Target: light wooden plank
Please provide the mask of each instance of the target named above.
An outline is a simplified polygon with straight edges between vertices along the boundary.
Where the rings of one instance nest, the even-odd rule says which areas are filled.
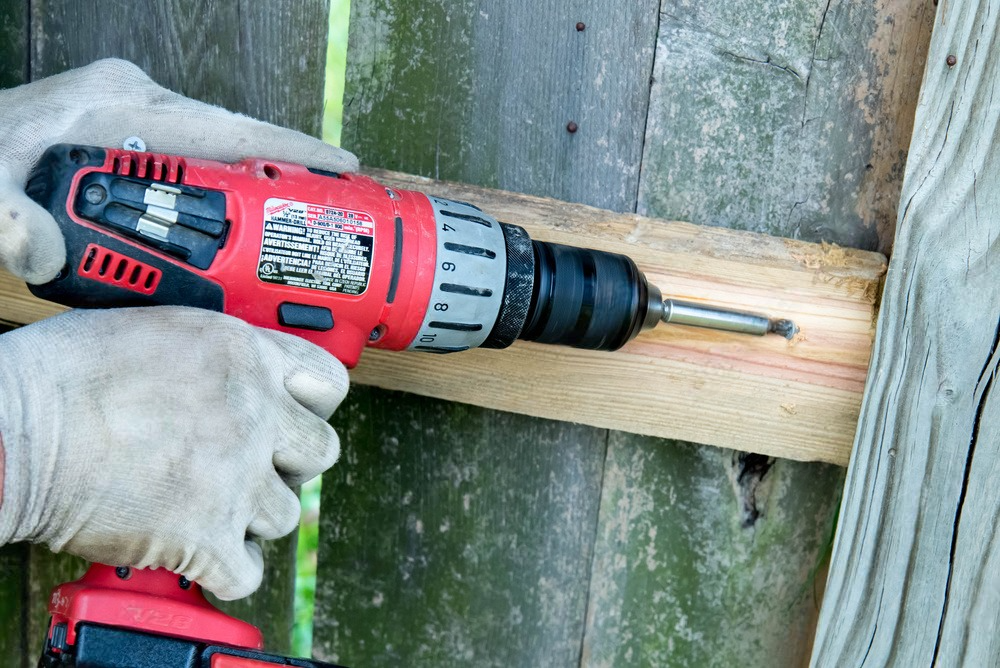
[[[939,5],[905,178],[894,254],[889,268],[872,365],[844,497],[839,528],[813,658],[815,666],[995,666],[1000,652],[996,621],[1000,616],[1000,551],[997,528],[1000,506],[995,484],[1000,467],[1000,410],[996,389],[1000,296],[1000,168],[994,139],[1000,131],[1000,102],[995,98],[1000,66],[995,56],[1000,24],[995,5],[973,0],[952,0]]]
[[[506,351],[476,350],[445,357],[368,350],[351,378],[355,382],[525,414],[645,434],[744,449],[794,459],[847,463],[871,346],[874,306],[885,261],[879,254],[727,230],[659,221],[546,199],[375,171],[374,175],[394,187],[419,188],[477,204],[502,219],[523,225],[534,238],[630,254],[653,282],[675,297],[792,318],[802,333],[791,342],[777,336],[755,337],[666,325],[645,334],[614,354],[519,342]],[[23,323],[55,307],[38,305],[13,278],[0,277],[0,317]],[[488,387],[474,394],[468,388],[481,386],[484,373],[492,379]]]

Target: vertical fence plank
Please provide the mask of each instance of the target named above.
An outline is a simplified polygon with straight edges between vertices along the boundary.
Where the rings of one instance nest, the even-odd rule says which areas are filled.
[[[607,432],[356,387],[342,410],[345,461],[325,478],[314,646],[316,655],[361,665],[526,665],[571,666],[579,662]],[[538,3],[359,0],[352,5],[343,141],[367,164],[630,210],[634,209],[658,3]],[[467,481],[451,471],[476,471]]]
[[[1000,107],[996,100],[1000,19],[992,2],[954,0],[939,4],[915,124],[901,200],[895,252],[890,262],[873,353],[830,571],[828,595],[824,601],[812,659],[814,666],[997,666],[1000,661],[1000,637],[995,630],[1000,611],[1000,546],[998,542],[1000,450],[1000,397],[995,386],[1000,368],[1000,171],[995,141],[1000,131]]]
[[[27,660],[30,644],[26,621],[27,616],[26,605],[28,574],[28,547],[25,543],[0,547],[0,668],[26,668],[30,665]]]
[[[321,520],[321,541],[314,649],[319,657],[360,666],[429,665],[522,666],[573,666],[579,656],[582,617],[586,604],[586,587],[601,478],[604,433],[598,430],[357,386],[334,418],[345,445],[345,459],[324,478]]]
[[[917,91],[906,79],[922,69],[932,11],[921,4],[789,0],[771,4],[727,2],[665,3],[662,8],[637,208],[646,214],[862,247],[889,246],[895,207]],[[818,607],[817,569],[828,550],[844,472],[834,467],[760,458],[617,433],[610,441],[584,654],[586,665],[801,665],[807,660]]]
[[[26,81],[28,74],[28,25],[29,4],[27,0],[0,0],[0,89],[16,86]]]
[[[620,211],[634,211],[657,20],[655,0],[615,3],[561,1],[543,3],[463,0],[410,3],[399,0],[358,0],[352,4],[343,141],[368,164],[440,178],[575,201]],[[572,120],[577,131],[566,129]]]
[[[905,160],[934,11],[933,4],[895,0],[856,2],[845,0],[782,0],[763,5],[746,0],[664,4],[643,162],[644,178],[639,190],[639,212],[709,224],[883,251],[890,249]]]
[[[312,0],[296,3],[251,3],[216,0],[173,0],[157,3],[120,3],[105,0],[89,3],[66,2],[62,0],[38,0],[31,3],[31,77],[37,78],[86,64],[101,57],[123,57],[141,65],[157,82],[190,96],[319,136],[321,125],[328,10],[327,0]],[[265,546],[266,566],[264,585],[253,597],[223,605],[226,610],[262,627],[269,650],[288,652],[293,621],[295,535]],[[47,590],[76,568],[73,561],[32,550],[32,600],[47,600]],[[44,623],[42,610],[33,610],[32,629]]]

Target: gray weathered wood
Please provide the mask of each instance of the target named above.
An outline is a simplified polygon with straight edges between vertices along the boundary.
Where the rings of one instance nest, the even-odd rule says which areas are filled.
[[[715,448],[659,440],[612,432],[605,471],[582,666],[802,666],[808,657],[822,585],[817,579],[832,539],[843,468],[776,460]]]
[[[564,666],[575,665],[579,656],[605,445],[603,431],[356,386],[334,419],[344,444],[344,460],[324,477],[314,652],[318,657],[361,666]]]
[[[0,547],[0,665],[4,668],[27,668],[28,664],[22,662],[22,658],[28,655],[28,649],[31,639],[27,637],[26,610],[26,601],[28,577],[28,546],[23,544]]]
[[[359,0],[352,5],[343,142],[369,165],[589,204],[619,211],[634,211],[657,19],[656,0],[617,3],[566,0],[540,3],[466,0],[412,3],[393,0]],[[578,126],[575,134],[566,130],[570,120]]]
[[[328,0],[308,0],[292,3],[251,3],[240,0],[173,0],[151,3],[122,3],[109,0],[82,3],[59,0],[37,0],[31,3],[32,31],[31,77],[37,78],[106,57],[123,57],[136,63],[161,84],[178,92],[268,121],[291,127],[316,136],[320,135],[328,17]]]
[[[37,78],[85,64],[101,57],[123,57],[138,63],[159,83],[194,97],[316,135],[320,133],[328,13],[327,0],[293,3],[247,3],[236,1],[182,0],[154,3],[120,3],[104,0],[84,4],[59,0],[38,0],[31,3],[31,77]],[[266,546],[267,568],[263,588],[247,600],[222,605],[226,610],[262,627],[269,650],[288,652],[293,616],[295,536]],[[79,568],[71,558],[51,556],[36,548],[32,550],[30,638],[37,637],[50,587]]]
[[[28,19],[29,3],[25,0],[0,0],[0,88],[6,88],[19,85],[27,79],[28,71]]]
[[[916,98],[916,85],[906,86],[906,75],[922,67],[932,12],[909,2],[854,3],[820,0],[787,0],[774,4],[729,1],[663,4],[639,195],[639,209],[646,213],[811,240],[875,246],[877,234],[891,233],[902,165]],[[765,462],[727,452],[618,434],[611,440],[595,557],[585,651],[586,665],[648,665],[749,666],[802,665],[808,656],[821,588],[812,581],[827,552],[843,473],[831,467],[807,466],[784,460]]]
[[[426,474],[411,481],[414,505],[435,509],[426,519],[422,557],[432,556],[439,569],[426,595],[408,578],[417,555],[401,537],[400,516],[384,514],[373,501],[356,507],[340,503],[334,483],[325,486],[314,643],[318,655],[361,665],[392,665],[410,660],[431,665],[498,665],[507,658],[515,665],[576,665],[579,660],[606,432],[365,390],[370,400],[389,403],[383,413],[409,416],[389,423],[400,449],[383,449],[379,460],[363,458],[333,473],[367,481],[366,489],[394,489],[413,454],[404,449],[440,437],[450,448],[428,457]],[[655,1],[612,6],[597,3],[407,2],[364,0],[352,4],[343,143],[370,165],[576,200],[620,210],[633,210],[655,31]],[[365,596],[336,596],[344,571],[334,555],[384,555],[370,568],[385,597],[398,590],[403,617],[388,603],[376,609]],[[467,519],[443,533],[439,523],[455,507],[434,500],[454,498],[448,471],[459,465],[493,473],[471,496]],[[545,559],[534,567],[521,561],[521,554]],[[422,415],[421,406],[436,406],[433,415]],[[369,414],[362,429],[377,428]],[[566,131],[570,120],[578,124],[577,134]],[[334,504],[344,505],[337,515],[327,515]],[[502,520],[495,537],[488,527]],[[492,501],[473,504],[476,494]],[[447,468],[435,474],[434,463]]]
[[[890,248],[905,155],[933,12],[931,3],[902,0],[854,2],[847,0],[782,0],[767,2],[725,1],[663,4],[643,163],[643,178],[639,191],[639,211],[699,223],[760,231],[868,249]]]
[[[357,152],[367,164],[580,201],[621,210],[633,210],[655,31],[655,1],[607,7],[598,3],[404,2],[373,0],[353,3],[345,105],[344,146]],[[318,654],[360,664],[394,663],[398,657],[384,648],[389,641],[401,659],[422,662],[431,638],[445,638],[452,653],[436,650],[431,665],[494,665],[509,657],[515,665],[576,665],[580,650],[600,485],[569,470],[558,453],[575,453],[579,467],[599,477],[604,458],[605,431],[437,404],[434,420],[412,410],[426,401],[390,394],[381,399],[412,418],[391,422],[400,444],[427,440],[426,430],[437,430],[451,446],[450,461],[495,471],[496,489],[481,489],[483,496],[504,493],[491,504],[471,504],[468,521],[445,533],[425,532],[426,549],[447,572],[435,578],[433,595],[425,598],[405,578],[411,555],[404,550],[387,553],[379,567],[387,591],[410,592],[400,606],[414,618],[403,626],[389,605],[374,610],[363,597],[332,597],[339,583],[330,580],[330,554],[382,552],[395,542],[398,517],[387,522],[370,507],[344,509],[345,522],[358,522],[367,529],[341,545],[327,517],[321,545],[315,644]],[[381,461],[364,460],[350,474],[378,487],[393,484],[404,455],[385,451]],[[421,506],[448,495],[451,482],[430,473],[412,482],[414,503]],[[590,521],[543,533],[554,517],[576,518],[577,508],[592,508]],[[549,565],[513,573],[520,552],[544,556]],[[498,544],[486,528],[503,512],[505,544]],[[365,640],[340,646],[348,632]],[[537,489],[550,479],[559,493]],[[452,614],[460,605],[480,614]],[[542,571],[547,574],[542,591],[536,590]],[[461,556],[466,546],[478,565]],[[566,131],[571,120],[578,124],[577,134]],[[575,26],[580,20],[590,26],[578,33]],[[363,631],[351,619],[365,619]]]
[[[1000,23],[995,5],[973,0],[952,0],[939,6],[909,154],[894,254],[890,264],[865,402],[860,421],[813,658],[814,665],[996,666],[1000,652],[995,623],[1000,616],[1000,551],[996,542],[1000,502],[996,489],[1000,448],[1000,411],[996,389],[1000,308],[1000,173],[995,142],[1000,126],[1000,107],[994,95],[1000,72],[996,54]]]

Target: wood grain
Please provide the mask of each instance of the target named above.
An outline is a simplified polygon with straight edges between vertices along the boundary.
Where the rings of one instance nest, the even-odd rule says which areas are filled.
[[[29,4],[27,0],[0,0],[0,88],[14,87],[26,82],[28,74],[28,26]]]
[[[344,444],[344,460],[325,475],[322,488],[321,551],[317,576],[317,602],[314,650],[318,658],[363,666],[570,666],[578,664],[606,441],[603,431],[356,386],[333,419]]]
[[[4,668],[30,668],[29,655],[40,649],[42,638],[28,638],[26,606],[28,577],[28,544],[14,544],[0,547],[0,665]]]
[[[674,297],[790,318],[800,326],[802,332],[791,342],[777,336],[755,337],[666,325],[640,336],[620,351],[607,353],[519,342],[506,351],[478,350],[447,356],[407,354],[367,350],[351,379],[360,383],[520,413],[669,438],[678,438],[794,459],[847,463],[869,357],[876,298],[886,259],[879,254],[734,231],[659,221],[546,199],[375,171],[372,175],[395,188],[420,188],[443,196],[475,203],[505,221],[516,221],[538,239],[617,252],[632,256],[653,283]],[[60,309],[33,301],[23,286],[8,276],[0,278],[0,316],[20,323]]]
[[[648,0],[617,3],[569,1],[529,3],[500,0],[431,0],[417,4],[393,0],[357,0],[352,6],[343,137],[344,146],[358,153],[364,163],[385,168],[590,204],[614,210],[634,211],[656,34],[658,1]],[[566,129],[571,120],[578,128],[573,134]]]
[[[933,12],[931,3],[900,0],[779,0],[767,3],[737,1],[663,4],[643,159],[638,209],[641,213],[883,251],[890,247],[895,213]]]
[[[1000,296],[1000,169],[994,142],[1000,127],[1000,107],[994,98],[1000,67],[995,55],[1000,34],[1000,19],[990,2],[951,0],[939,5],[903,188],[894,254],[890,264],[870,375],[851,464],[813,658],[815,666],[974,666],[997,665],[1000,643],[994,624],[1000,616],[1000,548],[996,539],[1000,500],[995,489],[1000,460],[1000,401],[996,389]]]

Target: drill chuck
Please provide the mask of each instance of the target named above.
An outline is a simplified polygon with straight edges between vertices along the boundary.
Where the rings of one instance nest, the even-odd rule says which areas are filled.
[[[519,226],[499,222],[472,205],[430,196],[439,231],[434,285],[423,324],[409,349],[431,352],[454,352],[474,347],[505,348],[518,339],[598,350],[617,350],[643,330],[659,321],[658,313],[651,314],[650,304],[661,304],[660,292],[650,285],[633,261],[624,255],[534,240]]]

